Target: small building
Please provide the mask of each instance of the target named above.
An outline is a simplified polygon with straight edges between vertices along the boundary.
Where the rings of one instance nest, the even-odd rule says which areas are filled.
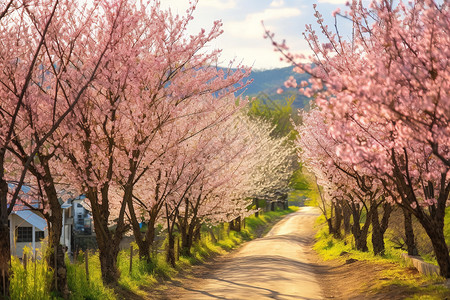
[[[86,208],[84,202],[85,196],[82,195],[75,198],[70,198],[64,202],[61,206],[63,210],[63,228],[60,242],[67,250],[70,254],[79,249],[85,249],[86,239],[95,240],[95,236],[92,235],[94,231],[93,230],[92,217],[90,213]]]
[[[33,194],[33,187],[25,184],[22,188],[22,193],[32,198],[26,206],[21,204],[16,204],[8,220],[10,231],[10,236],[11,254],[18,257],[23,257],[24,247],[27,246],[32,249],[34,255],[41,254],[37,250],[42,249],[42,243],[43,239],[48,237],[48,225],[46,220],[37,210],[40,204],[38,197]],[[76,197],[69,191],[62,189],[58,191],[60,204],[63,211],[62,218],[62,229],[60,242],[70,254],[76,249],[80,248],[84,249],[84,240],[88,239],[95,240],[95,236],[92,236],[93,232],[92,227],[92,217],[90,213],[86,208],[84,202],[85,196],[81,195]],[[79,239],[83,245],[78,245],[75,237],[81,235],[85,239]],[[9,184],[10,188],[14,189],[14,184]]]
[[[23,255],[24,247],[27,246],[32,249],[34,255],[38,254],[36,250],[41,249],[42,245],[41,241],[48,236],[47,223],[45,219],[37,213],[30,210],[24,210],[18,210],[14,211],[10,214],[8,222],[9,224],[10,232],[11,254],[15,256],[22,257]]]

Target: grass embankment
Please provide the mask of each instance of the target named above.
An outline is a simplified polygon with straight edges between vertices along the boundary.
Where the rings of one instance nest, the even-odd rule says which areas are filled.
[[[450,290],[444,286],[445,279],[437,276],[428,276],[422,275],[406,264],[400,256],[403,251],[394,248],[393,244],[386,240],[386,250],[384,256],[374,256],[372,250],[371,238],[369,234],[368,242],[369,252],[363,252],[355,250],[352,236],[348,235],[342,240],[333,238],[333,236],[328,233],[328,229],[324,222],[323,216],[316,221],[319,228],[316,238],[314,249],[320,256],[324,260],[338,260],[343,264],[350,259],[367,262],[370,268],[374,269],[378,266],[383,266],[382,270],[376,275],[376,279],[366,285],[368,295],[386,294],[388,298],[390,291],[394,294],[402,298],[389,298],[393,299],[450,299]],[[356,270],[362,273],[361,281],[365,279],[363,270]]]
[[[192,265],[200,263],[214,255],[223,254],[235,248],[244,242],[261,236],[269,230],[271,226],[283,216],[296,211],[298,207],[291,207],[287,210],[263,213],[258,218],[253,216],[245,219],[245,224],[240,232],[228,230],[228,224],[224,224],[211,228],[204,228],[199,242],[195,243],[192,249],[192,256],[188,257],[179,256],[175,269],[165,261],[164,244],[156,253],[151,264],[140,260],[135,245],[132,262],[132,269],[130,273],[130,249],[121,251],[118,258],[118,267],[120,271],[119,287],[115,289],[104,286],[101,279],[100,263],[98,253],[88,255],[88,277],[86,271],[85,255],[80,252],[75,262],[70,262],[67,258],[68,284],[71,294],[69,299],[111,299],[138,298],[148,296],[148,290],[157,283],[174,278],[180,271],[189,269]],[[49,293],[49,289],[54,274],[43,261],[28,262],[26,271],[23,264],[18,258],[14,258],[12,264],[13,276],[11,282],[11,293],[12,299],[58,299]],[[211,235],[211,230],[215,236],[215,243]]]

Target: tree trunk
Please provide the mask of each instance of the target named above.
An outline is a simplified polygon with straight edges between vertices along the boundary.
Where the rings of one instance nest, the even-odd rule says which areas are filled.
[[[235,221],[235,231],[240,232],[241,230],[241,216],[240,216],[236,218]]]
[[[407,247],[408,255],[416,256],[418,255],[418,251],[416,246],[412,220],[412,213],[406,209],[402,207],[404,218],[405,241]]]
[[[117,256],[119,252],[119,245],[125,232],[124,217],[124,213],[126,206],[126,201],[122,202],[120,208],[118,221],[115,229],[111,230],[108,226],[109,208],[106,204],[108,203],[108,198],[107,188],[103,188],[106,190],[102,192],[102,204],[99,204],[97,197],[97,191],[88,191],[87,194],[91,204],[93,216],[100,261],[102,277],[104,284],[112,286],[116,286],[120,275],[117,265]]]
[[[58,195],[56,189],[49,165],[49,158],[41,155],[39,155],[40,161],[45,173],[42,177],[42,182],[50,210],[50,214],[45,214],[48,225],[48,237],[49,243],[48,252],[46,256],[48,265],[53,267],[56,273],[57,281],[57,286],[55,286],[55,281],[52,281],[51,289],[67,300],[69,296],[69,292],[67,280],[67,268],[65,262],[64,251],[60,241],[63,228],[63,214],[64,212],[58,199]],[[55,259],[54,255],[56,255],[56,262],[57,266],[54,266],[55,262]],[[36,176],[37,172],[32,172]],[[55,254],[55,249],[57,250]]]
[[[104,248],[104,241],[98,241],[99,247],[99,255],[103,282],[108,285],[116,285],[120,276],[120,273],[117,267],[117,257],[119,252],[119,248],[117,243],[110,243],[106,241],[107,246]],[[99,246],[102,245],[102,247]]]
[[[211,241],[214,245],[215,244],[217,243],[217,238],[215,236],[212,228],[209,228],[208,231],[210,235]]]
[[[4,294],[6,299],[9,299],[10,273],[9,275],[10,269],[11,254],[10,249],[10,237],[8,223],[6,218],[6,225],[4,222],[0,222],[0,250],[1,248],[0,255],[0,298],[4,296]]]
[[[385,248],[384,239],[384,232],[383,232],[379,222],[379,218],[378,209],[374,209],[372,215],[371,219],[372,223],[372,239],[373,249],[374,255],[384,255]]]
[[[192,245],[193,235],[193,230],[190,225],[188,227],[179,224],[178,226],[181,236],[181,245],[180,254],[183,256],[191,256],[191,252],[190,251]]]
[[[55,280],[52,280],[51,290],[56,292],[65,299],[69,299],[69,292],[67,280],[67,270],[65,262],[65,253],[63,247],[60,243],[60,239],[62,227],[61,225],[57,226],[53,225],[48,227],[52,229],[49,232],[49,244],[48,251],[46,257],[47,262],[48,266],[52,266],[56,273],[57,280],[57,284],[55,287]],[[54,233],[59,229],[59,234]],[[55,254],[56,256],[56,267],[55,264]],[[54,252],[56,248],[56,253]]]
[[[328,227],[329,234],[330,234],[334,235],[335,233],[333,226],[333,223],[331,218],[327,218],[326,216],[326,219]]]
[[[0,176],[0,297],[4,296],[9,297],[9,288],[10,284],[9,273],[11,261],[10,238],[10,230],[8,224],[7,200],[8,186],[6,181]],[[3,170],[0,170],[0,173],[3,173]]]
[[[145,233],[145,238],[143,239],[135,239],[137,246],[138,244],[139,252],[139,256],[141,260],[146,260],[147,264],[151,264],[152,261],[151,248],[153,244],[154,238],[155,228],[154,230],[154,225],[150,220],[148,223],[147,230]]]
[[[201,240],[201,224],[196,224],[195,227],[193,237],[193,241],[198,242]]]
[[[145,260],[149,265],[152,261],[151,250],[154,240],[155,234],[155,229],[156,217],[152,213],[149,220],[147,224],[147,230],[145,234],[141,234],[139,224],[134,222],[132,222],[133,232],[134,232],[136,244],[138,245],[139,251],[139,258]]]
[[[344,230],[345,234],[349,234],[351,231],[351,211],[347,204],[345,204],[342,209],[343,211],[343,216]]]
[[[254,197],[253,202],[257,211],[255,213],[255,217],[259,217],[259,209],[258,211],[259,207],[259,201],[256,197],[255,199]]]
[[[175,267],[176,263],[175,254],[175,238],[172,232],[169,232],[168,235],[168,241],[166,255],[166,261],[171,264],[171,266]]]
[[[333,230],[333,234],[335,238],[340,239],[341,237],[341,232],[342,214],[342,207],[340,202],[336,201],[334,206],[335,208],[335,216]]]
[[[367,242],[367,232],[364,232],[360,230],[357,234],[354,234],[355,238],[355,243],[356,249],[363,252],[367,252],[368,251]]]
[[[352,203],[353,224],[352,228],[352,232],[354,236],[356,249],[360,251],[367,252],[368,250],[367,244],[367,240],[368,230],[370,222],[370,209],[366,217],[366,221],[362,228],[361,229],[360,222],[360,216],[359,205]]]
[[[436,255],[436,259],[440,269],[440,275],[446,278],[450,278],[450,257],[448,247],[445,241],[445,237],[443,231],[443,223],[441,227],[435,222],[429,222],[423,221],[421,223],[426,231],[431,240],[435,255]]]

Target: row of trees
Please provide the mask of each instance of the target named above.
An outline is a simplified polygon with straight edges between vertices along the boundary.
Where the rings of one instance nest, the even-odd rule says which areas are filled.
[[[68,295],[63,250],[60,243],[62,225],[61,190],[84,195],[92,213],[98,246],[103,281],[108,284],[116,284],[119,276],[116,264],[120,241],[130,228],[135,236],[141,258],[151,260],[150,252],[157,224],[163,224],[168,234],[167,260],[174,264],[174,228],[181,232],[183,253],[189,256],[194,234],[202,224],[229,221],[251,213],[248,208],[253,198],[269,197],[289,182],[293,152],[285,139],[272,137],[272,125],[249,118],[245,110],[247,100],[235,99],[232,93],[246,84],[244,80],[251,70],[238,66],[234,71],[215,68],[221,50],[204,51],[206,44],[221,34],[221,22],[215,22],[211,30],[188,36],[186,31],[197,3],[192,4],[184,16],[175,15],[169,10],[162,10],[158,1],[99,0],[87,5],[79,5],[69,0],[11,0],[0,3],[0,173],[0,250],[1,288],[4,295],[8,293],[10,254],[8,216],[18,205],[39,211],[48,221],[49,241],[48,265],[57,265],[58,291],[63,297]],[[35,193],[22,193],[24,184],[34,187]],[[147,224],[145,233],[140,230],[140,222]]]
[[[299,83],[300,92],[315,98],[315,109],[303,115],[303,124],[298,126],[299,136],[298,142],[300,159],[316,176],[318,184],[324,187],[324,197],[332,198],[337,216],[353,215],[353,231],[357,249],[367,251],[367,231],[372,224],[372,240],[375,253],[384,253],[383,234],[387,227],[388,218],[393,205],[401,207],[404,213],[406,242],[409,254],[416,254],[410,216],[415,216],[425,230],[431,241],[443,277],[450,277],[450,258],[443,231],[445,213],[450,191],[450,96],[450,74],[449,70],[450,46],[450,8],[448,2],[439,3],[431,0],[418,0],[407,3],[384,0],[372,2],[367,9],[361,2],[353,1],[345,14],[335,11],[335,31],[329,30],[317,9],[315,14],[322,33],[321,37],[308,25],[304,35],[314,53],[312,65],[303,64],[301,55],[292,54],[285,44],[273,43],[283,54],[285,59],[293,63],[296,71],[311,73],[311,81]],[[352,38],[347,40],[339,34],[338,16],[352,23]],[[285,85],[298,86],[296,80],[289,80]],[[362,210],[366,216],[365,223],[360,225]],[[339,213],[342,207],[349,211],[345,214]],[[273,40],[273,35],[268,31],[267,36]],[[337,219],[337,226],[343,220]]]

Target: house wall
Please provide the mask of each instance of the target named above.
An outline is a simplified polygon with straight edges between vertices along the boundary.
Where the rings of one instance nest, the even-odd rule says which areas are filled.
[[[18,257],[23,257],[23,252],[25,245],[31,249],[32,249],[32,242],[16,242],[17,238],[17,227],[34,227],[30,223],[18,216],[12,213],[9,217],[11,234],[10,236],[11,248],[11,254]],[[36,254],[39,258],[40,256],[43,242],[35,242],[36,250]],[[48,230],[44,230],[44,237],[47,238],[48,234]],[[34,229],[37,231],[40,229],[36,228]]]

